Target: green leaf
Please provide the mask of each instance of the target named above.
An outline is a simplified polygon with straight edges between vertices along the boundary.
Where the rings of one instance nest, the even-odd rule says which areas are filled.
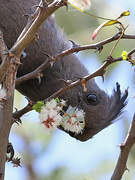
[[[60,99],[58,97],[55,99],[57,103],[60,103]]]
[[[32,109],[36,111],[36,112],[40,112],[42,108],[43,105],[44,107],[44,102],[43,101],[39,101],[34,105],[33,105]]]

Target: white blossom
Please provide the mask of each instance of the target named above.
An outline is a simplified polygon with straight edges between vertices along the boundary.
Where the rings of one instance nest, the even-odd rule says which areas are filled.
[[[59,126],[62,119],[62,116],[60,114],[56,114],[58,115],[54,117],[54,119],[56,123],[54,124],[58,127]]]
[[[40,113],[39,115],[42,125],[43,123],[46,130],[46,132],[50,132],[54,131],[57,127],[61,125],[64,129],[64,130],[73,132],[77,134],[81,133],[84,128],[85,124],[85,122],[84,118],[85,114],[83,110],[80,110],[76,107],[69,106],[66,112],[63,111],[63,107],[66,105],[66,101],[64,100],[60,100],[58,103],[55,99],[51,99],[53,100],[47,102],[42,108]],[[61,116],[61,112],[63,112],[62,114]]]
[[[51,99],[53,100],[47,102],[46,104],[46,108],[51,109],[56,108],[57,104],[57,103],[55,99]]]
[[[76,112],[76,116],[79,117],[84,117],[85,115],[84,111],[82,110],[80,110]]]
[[[57,127],[58,125],[59,127],[62,117],[62,115],[61,117],[59,113],[61,109],[61,107],[60,109],[57,105],[57,103],[55,99],[51,99],[53,100],[49,101],[44,105],[46,106],[43,106],[39,115],[39,117],[41,121],[42,124],[43,122],[45,129],[46,127],[46,131],[49,132],[54,131]]]
[[[60,102],[62,106],[66,106],[66,101],[62,99]]]
[[[84,118],[85,114],[83,110],[79,110],[79,109],[75,107],[69,106],[64,116],[63,117],[61,124],[63,128],[67,131],[69,131],[73,132],[77,134],[82,133],[83,130],[85,125],[85,121]]]
[[[49,110],[48,111],[47,110],[45,115],[43,112],[46,112],[44,111],[41,110],[39,118],[40,118],[41,122],[42,123],[43,123],[46,130],[46,132],[50,132],[55,130],[57,127],[58,125],[59,127],[62,117],[58,114],[56,114],[58,112],[56,112],[51,110],[51,114]],[[55,113],[56,115],[54,116]]]

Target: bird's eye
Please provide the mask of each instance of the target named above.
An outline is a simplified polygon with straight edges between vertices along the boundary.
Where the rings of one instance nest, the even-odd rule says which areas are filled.
[[[98,104],[98,100],[96,95],[94,94],[90,94],[86,97],[87,99],[87,103],[93,105],[97,105]]]

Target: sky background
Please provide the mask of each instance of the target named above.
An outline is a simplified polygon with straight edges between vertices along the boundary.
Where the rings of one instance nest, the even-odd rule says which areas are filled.
[[[34,164],[34,167],[39,174],[48,174],[57,167],[65,166],[69,169],[71,173],[86,173],[85,177],[83,178],[87,178],[87,173],[88,173],[96,168],[101,161],[111,160],[116,162],[119,154],[119,149],[118,144],[120,144],[124,137],[123,133],[121,130],[123,126],[122,120],[119,121],[110,126],[99,133],[93,138],[86,142],[80,142],[74,139],[67,134],[59,130],[56,131],[51,142],[48,147],[45,153],[38,157],[38,158]],[[97,83],[110,94],[117,81],[120,83],[122,91],[129,86],[129,93],[128,104],[124,111],[124,119],[128,119],[132,120],[135,104],[135,99],[132,97],[135,96],[135,88],[133,83],[134,79],[134,69],[128,62],[123,62],[114,69],[109,78],[105,78],[104,84],[101,78],[96,78]],[[123,0],[106,0],[107,5],[112,6],[112,13],[114,9],[125,10],[130,10],[131,14],[129,24],[133,24],[135,20],[135,0],[129,0],[127,1]],[[13,179],[16,180],[25,180],[26,175],[25,167],[20,168],[15,168],[13,169],[12,165],[8,163],[6,167],[6,175],[5,180]],[[97,69],[100,65],[100,63],[97,59],[96,55],[92,54],[92,55],[87,56],[83,62],[90,72],[92,72]],[[10,140],[15,147],[18,152],[23,150],[24,145],[21,139],[13,133],[10,134]],[[24,116],[24,125],[27,118],[31,121],[39,122],[38,114],[31,112]],[[101,177],[97,180],[109,180],[110,174],[105,177]],[[79,54],[80,59],[84,58],[84,54]],[[133,170],[128,173],[135,174],[135,170]],[[34,144],[30,145],[35,148],[38,144]],[[92,0],[92,5],[94,8],[94,0]],[[107,15],[110,17],[112,14]],[[26,103],[25,99],[23,103]],[[32,131],[32,128],[29,130]]]

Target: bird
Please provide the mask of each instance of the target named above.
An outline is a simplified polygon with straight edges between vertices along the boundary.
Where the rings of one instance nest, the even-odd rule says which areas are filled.
[[[86,141],[90,139],[99,132],[114,122],[121,113],[127,102],[128,91],[127,89],[122,94],[119,83],[116,83],[116,87],[114,88],[111,96],[110,96],[96,84],[95,80],[93,78],[87,82],[87,91],[84,91],[81,85],[67,91],[59,97],[67,101],[68,105],[70,105],[74,107],[78,107],[84,110],[85,114],[85,126],[82,132],[78,134],[69,131],[65,131],[62,127],[58,127],[67,133],[74,138],[81,141]],[[42,76],[40,82],[39,82],[38,78],[27,80],[16,86],[16,89],[22,94],[31,100],[35,102],[46,99],[65,85],[64,82],[69,80],[73,82],[78,78],[81,78],[88,75],[88,71],[80,61],[76,54],[72,54],[61,58],[51,67],[49,67],[42,72]],[[67,40],[65,33],[58,27],[53,16],[49,16],[40,28],[38,32],[39,36],[38,40],[31,43],[24,51],[21,57],[21,64],[18,69],[17,74],[18,78],[31,72],[41,65],[44,62],[48,60],[48,57],[43,53],[45,53],[51,56],[55,56],[65,50],[71,48],[72,44],[71,42]],[[15,0],[9,1],[5,0],[1,0],[0,11],[0,29],[2,30],[6,44],[9,49],[13,46],[19,35],[27,23],[27,19],[22,15],[34,12],[31,7],[35,5],[36,1],[34,0],[25,1],[21,0]]]

